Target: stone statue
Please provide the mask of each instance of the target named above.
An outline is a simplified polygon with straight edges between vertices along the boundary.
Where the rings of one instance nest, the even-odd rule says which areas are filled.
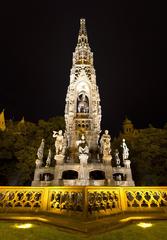
[[[83,135],[82,133],[81,140],[79,140],[78,144],[79,142],[78,148],[79,154],[87,154],[88,156],[89,152],[89,150],[85,137],[84,133]]]
[[[88,101],[86,96],[84,92],[82,95],[78,96],[78,112],[81,113],[88,113],[89,112]]]
[[[123,161],[127,159],[128,159],[129,155],[129,150],[125,142],[125,139],[122,140],[122,145],[121,145],[123,149],[123,154],[122,152],[123,160]]]
[[[116,178],[117,181],[121,181],[122,179],[122,177],[120,173]]]
[[[105,132],[102,136],[100,140],[101,150],[101,151],[103,155],[104,156],[108,156],[112,154],[110,154],[111,152],[111,142],[110,144],[111,138],[109,134],[108,130],[105,130]]]
[[[115,159],[116,165],[117,167],[121,167],[120,164],[119,152],[117,148],[115,151]]]
[[[56,155],[61,155],[63,154],[64,140],[63,132],[64,131],[60,130],[57,132],[58,131],[53,131],[53,138],[55,138],[55,145]]]
[[[40,161],[42,160],[36,159],[35,164],[36,164],[36,168],[38,168],[42,167],[42,163],[44,162]]]
[[[44,181],[49,181],[49,177],[46,173],[44,176]]]
[[[81,140],[77,141],[79,155],[80,163],[82,164],[86,164],[87,162],[87,160],[89,156],[89,150],[88,145],[86,141],[84,133],[83,135],[82,133]]]
[[[37,155],[39,160],[42,161],[43,159],[44,143],[45,145],[44,140],[43,138],[40,145],[39,149],[38,147]]]
[[[49,149],[48,156],[47,158],[45,167],[50,167],[51,161],[51,149]]]

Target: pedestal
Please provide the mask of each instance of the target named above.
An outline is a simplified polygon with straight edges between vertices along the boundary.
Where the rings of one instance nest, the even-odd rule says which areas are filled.
[[[81,166],[82,165],[87,165],[87,161],[89,156],[86,154],[80,154],[79,157]]]
[[[103,163],[106,165],[111,165],[112,156],[110,155],[103,155]]]
[[[55,155],[54,158],[56,161],[57,166],[58,165],[62,165],[64,162],[64,155]]]

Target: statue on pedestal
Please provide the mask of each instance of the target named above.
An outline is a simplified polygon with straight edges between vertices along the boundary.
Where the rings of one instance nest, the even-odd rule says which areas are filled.
[[[117,167],[121,167],[120,164],[119,152],[117,148],[115,151],[115,159],[116,165]]]
[[[45,174],[44,177],[44,181],[49,181],[49,177],[48,174]]]
[[[38,149],[37,154],[39,160],[42,160],[43,158],[44,145],[45,143],[44,144],[44,139],[42,139],[40,146]]]
[[[120,174],[116,176],[116,181],[121,181],[122,179],[122,178],[121,174]]]
[[[86,164],[87,162],[87,160],[89,156],[89,150],[88,145],[86,141],[85,136],[83,133],[81,136],[81,140],[77,141],[79,156],[80,162],[81,164],[84,163]]]
[[[57,132],[58,131],[53,131],[53,138],[55,138],[55,145],[56,155],[63,155],[64,140],[63,132],[64,131],[60,130]]]
[[[111,142],[111,137],[108,133],[108,130],[105,130],[105,132],[102,136],[100,140],[101,149],[102,155],[103,153],[103,158],[108,157],[106,156],[111,156],[111,145],[110,140]]]
[[[125,142],[125,139],[122,140],[122,145],[121,145],[123,149],[123,154],[122,152],[123,160],[123,161],[128,159],[129,155],[129,150]]]
[[[48,156],[47,158],[45,167],[50,167],[51,161],[51,149],[49,149]]]
[[[88,100],[85,94],[86,93],[82,93],[82,94],[78,96],[78,113],[88,113],[89,111]]]
[[[43,160],[44,145],[45,143],[43,138],[40,145],[40,147],[38,149],[37,154],[38,160],[37,158],[35,164],[36,162],[36,168],[40,168],[42,166]]]

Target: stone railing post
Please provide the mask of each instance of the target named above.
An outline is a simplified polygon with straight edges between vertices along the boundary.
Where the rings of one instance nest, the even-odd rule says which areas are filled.
[[[88,217],[88,187],[83,187],[83,217],[86,218]]]
[[[125,193],[124,189],[125,191],[124,187],[120,187],[119,189],[120,193],[120,201],[122,213],[123,212],[127,210],[127,202]]]
[[[47,211],[48,209],[49,199],[49,195],[48,197],[49,192],[48,189],[50,188],[47,187],[45,187],[43,188],[44,192],[43,190],[42,204],[42,211]]]

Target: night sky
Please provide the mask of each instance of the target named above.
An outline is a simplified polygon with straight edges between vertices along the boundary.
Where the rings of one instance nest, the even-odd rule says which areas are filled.
[[[66,93],[69,82],[70,71],[72,64],[72,53],[76,46],[79,28],[79,24],[80,18],[86,18],[86,23],[90,47],[94,54],[94,65],[96,70],[97,84],[99,87],[102,109],[102,129],[109,129],[113,136],[121,129],[121,124],[127,114],[137,128],[142,128],[147,127],[150,122],[156,127],[162,127],[167,120],[166,93],[165,83],[167,80],[166,76],[167,54],[167,42],[166,29],[167,21],[166,10],[161,1],[111,1],[33,1],[5,1],[1,7],[0,32],[1,30],[0,45],[1,73],[0,111],[5,107],[5,115],[7,119],[19,120],[24,116],[26,120],[37,122],[40,119],[47,119],[51,117],[64,114],[65,101]]]

